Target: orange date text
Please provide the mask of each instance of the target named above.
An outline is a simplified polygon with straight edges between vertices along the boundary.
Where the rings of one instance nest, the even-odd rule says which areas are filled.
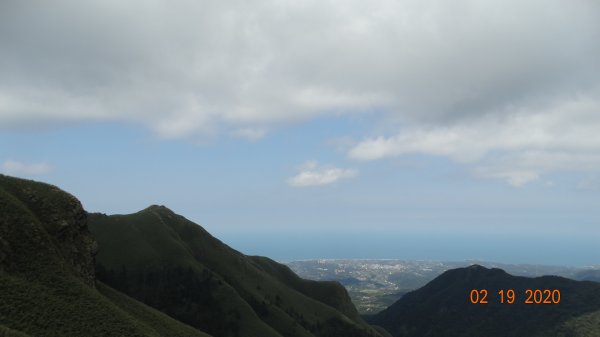
[[[519,301],[525,304],[536,305],[552,305],[559,304],[561,300],[561,292],[557,289],[527,289],[522,293],[517,294],[516,290],[510,289],[501,289],[496,292],[491,293],[486,289],[472,289],[469,293],[468,299],[470,303],[483,305],[488,304],[493,301],[494,302],[502,304],[513,304],[518,301]]]

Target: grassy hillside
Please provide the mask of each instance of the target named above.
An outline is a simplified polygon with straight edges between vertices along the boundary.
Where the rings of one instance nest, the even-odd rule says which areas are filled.
[[[600,283],[576,281],[554,276],[547,276],[535,278],[517,277],[510,275],[499,269],[487,269],[479,265],[447,271],[423,287],[407,294],[383,312],[370,318],[370,322],[383,326],[395,337],[406,336],[442,336],[446,337],[479,336],[535,336],[539,337],[552,336],[600,336],[600,329],[597,313],[600,308]],[[559,289],[562,296],[559,304],[525,304],[525,289]],[[472,289],[486,289],[489,295],[488,304],[472,304],[469,300],[469,294]],[[498,294],[499,289],[514,289],[517,298],[514,304],[501,304]]]
[[[30,337],[30,336],[24,333],[8,328],[2,325],[0,325],[0,337]]]
[[[358,316],[345,290],[338,283],[325,283],[301,280],[286,267],[265,258],[246,256],[232,249],[212,236],[201,227],[161,206],[153,206],[134,214],[109,216],[98,214],[90,215],[90,229],[98,240],[100,247],[98,257],[98,277],[118,289],[182,321],[215,335],[230,336],[379,336],[378,332],[363,322]]]
[[[331,281],[320,281],[306,280],[301,278],[296,274],[287,266],[276,262],[266,257],[258,256],[250,256],[250,260],[254,263],[256,267],[264,271],[281,282],[309,297],[322,302],[336,309],[353,320],[362,321],[355,306],[349,299],[350,298],[346,289],[337,282]]]
[[[585,314],[568,320],[552,330],[547,334],[548,336],[565,337],[595,337],[600,335],[600,311],[597,311]]]
[[[93,256],[97,246],[87,230],[86,214],[77,199],[54,186],[0,175],[0,336],[38,336],[42,337],[59,336],[190,336],[205,337],[210,335],[202,333],[103,285],[95,288]]]
[[[97,288],[102,295],[131,316],[137,321],[143,323],[154,331],[160,336],[179,337],[208,337],[210,336],[190,326],[184,324],[155,309],[150,307],[119,292],[98,281]]]

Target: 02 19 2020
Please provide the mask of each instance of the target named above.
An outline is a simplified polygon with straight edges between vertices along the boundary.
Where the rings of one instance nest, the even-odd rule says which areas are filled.
[[[514,289],[500,289],[491,296],[489,291],[486,289],[472,289],[469,293],[469,302],[473,304],[479,304],[483,305],[488,304],[492,301],[496,301],[502,304],[513,304],[520,300],[525,304],[538,305],[555,305],[560,303],[561,299],[561,292],[557,289],[526,289],[519,297]]]

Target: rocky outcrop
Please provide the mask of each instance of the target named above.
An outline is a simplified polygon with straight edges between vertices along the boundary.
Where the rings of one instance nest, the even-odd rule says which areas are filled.
[[[95,258],[98,248],[97,242],[93,238],[90,233],[87,226],[87,214],[77,199],[69,195],[69,206],[65,209],[58,211],[49,208],[50,213],[47,219],[49,233],[55,241],[63,257],[70,265],[78,276],[82,278],[86,284],[94,286],[95,280]]]
[[[71,195],[52,185],[0,175],[0,210],[4,215],[0,222],[0,270],[13,270],[19,272],[27,272],[32,262],[24,257],[36,255],[36,260],[40,263],[57,263],[67,264],[67,270],[71,270],[75,276],[80,277],[87,285],[94,286],[95,282],[95,255],[97,251],[97,244],[90,234],[87,225],[87,215],[79,201]],[[31,247],[36,247],[36,251],[31,251]]]

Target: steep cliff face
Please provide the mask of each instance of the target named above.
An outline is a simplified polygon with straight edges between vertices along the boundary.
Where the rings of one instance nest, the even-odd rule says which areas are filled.
[[[54,186],[0,175],[0,211],[3,215],[0,219],[0,270],[26,273],[35,270],[38,264],[67,264],[66,269],[71,271],[74,275],[82,279],[84,283],[90,286],[94,286],[95,280],[95,266],[94,259],[97,249],[97,244],[90,234],[87,227],[87,215],[80,203],[76,198]]]

